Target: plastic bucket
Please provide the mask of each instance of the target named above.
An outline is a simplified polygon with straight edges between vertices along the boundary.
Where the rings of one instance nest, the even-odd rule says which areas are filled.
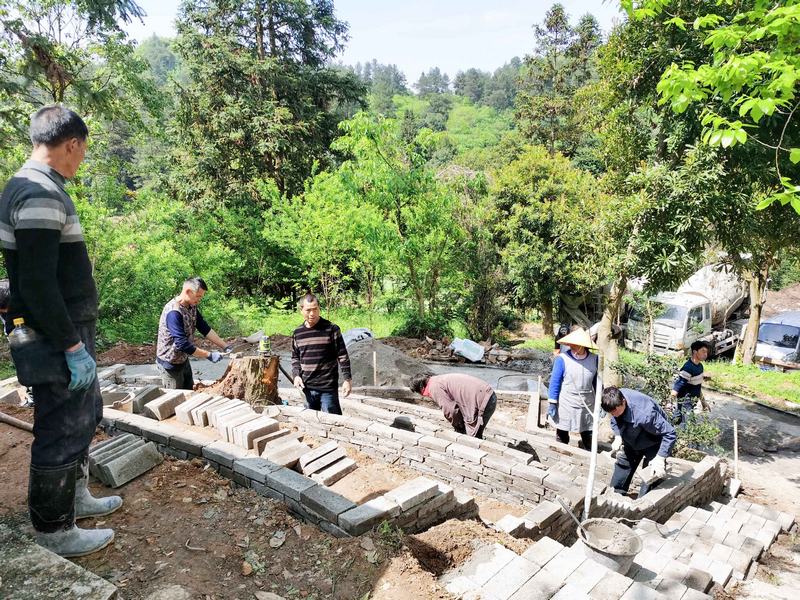
[[[642,549],[642,542],[640,538],[631,528],[610,519],[595,518],[584,521],[577,531],[578,537],[584,548],[585,555],[600,564],[618,573],[625,574],[630,569],[635,557]],[[583,529],[587,530],[591,537],[591,541],[586,538]]]

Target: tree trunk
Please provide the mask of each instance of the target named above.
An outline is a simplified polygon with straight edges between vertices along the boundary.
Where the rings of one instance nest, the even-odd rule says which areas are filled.
[[[744,365],[749,365],[753,364],[757,342],[759,328],[763,306],[766,299],[766,289],[770,269],[768,264],[760,268],[752,277],[749,282],[750,294],[750,314],[742,346],[742,361]]]
[[[552,299],[543,300],[540,306],[542,313],[542,325],[545,335],[549,337],[554,335],[554,327],[553,304]]]
[[[621,386],[621,379],[618,373],[610,367],[618,361],[619,353],[617,340],[612,337],[612,326],[618,317],[627,286],[627,277],[621,275],[617,281],[613,284],[598,328],[597,345],[604,358],[604,371],[602,375],[604,386]]]
[[[279,356],[264,357],[258,356],[248,356],[238,359],[232,359],[223,377],[218,381],[219,393],[226,397],[242,399],[254,407],[280,403],[277,391],[278,368]]]

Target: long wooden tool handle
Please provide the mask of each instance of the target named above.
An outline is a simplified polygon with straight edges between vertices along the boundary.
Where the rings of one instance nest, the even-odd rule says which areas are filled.
[[[278,366],[280,370],[284,375],[292,384],[294,383],[294,379],[283,367],[280,362],[280,359],[278,359]]]
[[[13,417],[2,412],[0,412],[0,422],[8,424],[18,428],[29,432],[33,432],[33,425],[19,419]]]

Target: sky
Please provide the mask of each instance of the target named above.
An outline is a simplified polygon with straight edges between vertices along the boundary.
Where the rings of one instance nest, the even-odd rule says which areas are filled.
[[[491,72],[515,56],[522,57],[533,49],[533,24],[542,22],[546,11],[554,2],[538,0],[369,0],[334,0],[337,17],[349,23],[349,40],[344,51],[336,60],[352,65],[374,59],[383,64],[396,64],[405,74],[410,84],[416,81],[421,73],[437,66],[452,77],[459,71],[473,67]],[[140,41],[154,35],[174,37],[174,22],[180,0],[136,0],[147,14],[143,23],[134,23],[126,28],[131,37]],[[594,14],[605,34],[620,17],[618,0],[561,0],[573,23],[586,12]]]

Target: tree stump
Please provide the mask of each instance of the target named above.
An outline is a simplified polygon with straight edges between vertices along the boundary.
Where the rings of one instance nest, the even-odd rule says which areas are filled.
[[[254,407],[280,403],[277,390],[279,357],[274,355],[269,357],[257,356],[249,356],[231,360],[225,373],[219,382],[219,393],[226,397],[242,399]]]

